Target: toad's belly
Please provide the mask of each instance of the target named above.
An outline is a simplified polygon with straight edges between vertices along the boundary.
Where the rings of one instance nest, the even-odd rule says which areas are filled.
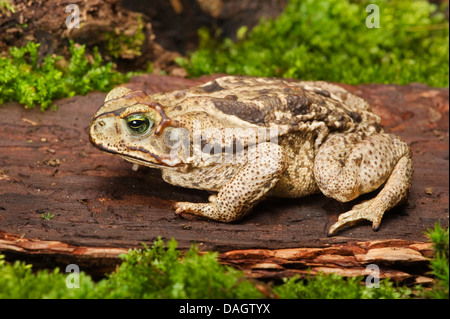
[[[316,193],[320,191],[314,179],[314,175],[312,169],[308,168],[299,168],[289,166],[280,179],[274,187],[269,191],[268,196],[278,197],[293,198],[297,198],[307,196]]]
[[[268,194],[270,196],[294,198],[305,196],[319,192],[319,189],[315,181],[314,174],[314,164],[315,152],[314,147],[315,135],[301,132],[298,132],[284,137],[280,140],[280,144],[283,148],[285,153],[285,159],[288,165],[286,169],[275,186]]]

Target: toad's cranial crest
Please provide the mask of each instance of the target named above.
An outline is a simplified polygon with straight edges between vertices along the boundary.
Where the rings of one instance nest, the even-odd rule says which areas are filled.
[[[406,199],[411,186],[413,167],[410,149],[400,138],[382,131],[379,117],[372,112],[367,102],[336,85],[324,82],[290,82],[278,79],[225,76],[198,87],[150,95],[122,87],[115,88],[107,96],[104,103],[93,117],[90,127],[90,141],[101,150],[121,156],[132,163],[161,169],[163,180],[174,185],[217,192],[208,203],[179,202],[174,205],[176,214],[189,213],[224,222],[235,221],[249,213],[256,204],[266,196],[287,197],[301,197],[320,192],[341,202],[351,201],[360,195],[382,188],[374,198],[355,206],[350,211],[340,215],[337,222],[329,228],[328,235],[334,234],[340,229],[364,219],[372,222],[373,229],[378,229],[384,213]]]

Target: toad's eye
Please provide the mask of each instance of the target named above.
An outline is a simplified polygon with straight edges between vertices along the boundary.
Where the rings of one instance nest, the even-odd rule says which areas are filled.
[[[130,115],[126,120],[128,128],[132,134],[141,135],[145,134],[146,133],[153,127],[154,123],[151,119],[145,116],[141,115]]]

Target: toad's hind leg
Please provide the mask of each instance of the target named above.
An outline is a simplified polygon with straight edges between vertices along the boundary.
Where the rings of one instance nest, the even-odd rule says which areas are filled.
[[[360,220],[365,219],[371,221],[374,230],[378,229],[384,213],[406,199],[411,185],[413,169],[411,153],[407,144],[394,135],[386,134],[376,134],[366,137],[363,133],[332,134],[320,148],[316,156],[314,171],[316,181],[320,189],[326,196],[334,198],[342,202],[350,201],[362,194],[375,190],[385,183],[383,188],[376,197],[353,207],[350,211],[340,215],[337,222],[329,228],[328,234],[333,235],[343,226],[352,225]]]

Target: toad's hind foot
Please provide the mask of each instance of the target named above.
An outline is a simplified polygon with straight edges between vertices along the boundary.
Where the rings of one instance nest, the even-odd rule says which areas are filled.
[[[358,205],[356,205],[349,211],[340,215],[337,222],[330,227],[327,234],[330,236],[334,235],[338,230],[344,227],[353,225],[362,220],[367,220],[372,222],[372,230],[377,231],[384,213],[376,204],[375,199],[371,199]]]

